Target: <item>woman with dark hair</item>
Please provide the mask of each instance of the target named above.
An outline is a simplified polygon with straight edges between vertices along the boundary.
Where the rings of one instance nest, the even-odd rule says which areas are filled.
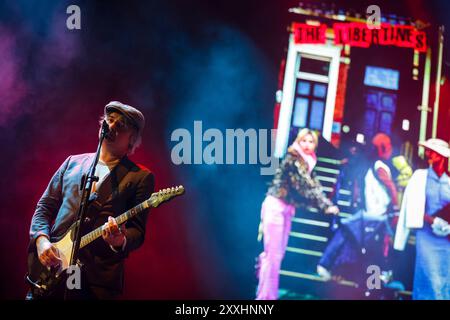
[[[320,183],[311,174],[317,160],[315,152],[318,142],[318,138],[314,131],[304,128],[298,134],[294,142],[289,148],[286,156],[277,170],[262,206],[261,215],[261,224],[264,240],[264,251],[258,256],[258,273],[259,283],[257,291],[257,300],[274,300],[278,298],[279,271],[285,252],[291,227],[291,221],[297,208],[312,204],[327,214],[337,214],[340,210],[323,194]]]

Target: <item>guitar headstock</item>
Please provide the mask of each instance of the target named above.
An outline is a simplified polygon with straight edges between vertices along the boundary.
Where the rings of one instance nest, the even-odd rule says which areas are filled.
[[[185,191],[184,187],[181,184],[180,186],[159,190],[159,191],[152,194],[149,200],[149,204],[153,207],[157,207],[162,203],[171,199],[179,195],[182,195]]]

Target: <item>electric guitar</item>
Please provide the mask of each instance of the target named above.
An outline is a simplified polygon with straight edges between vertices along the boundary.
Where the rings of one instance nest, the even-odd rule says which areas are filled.
[[[58,242],[51,243],[58,249],[61,262],[58,267],[54,267],[48,268],[42,265],[35,250],[28,255],[28,272],[25,278],[26,282],[30,285],[30,291],[27,296],[27,299],[50,299],[60,297],[64,289],[62,284],[67,277],[67,271],[71,260],[75,234],[79,221],[76,221]],[[157,207],[162,203],[184,193],[184,186],[178,186],[161,190],[152,194],[150,198],[146,200],[115,218],[119,226],[146,209],[153,207]],[[80,249],[88,245],[98,238],[102,236],[102,225],[94,230],[82,236],[80,243]]]

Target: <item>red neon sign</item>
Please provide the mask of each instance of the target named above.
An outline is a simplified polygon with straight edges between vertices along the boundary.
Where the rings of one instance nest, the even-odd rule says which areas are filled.
[[[362,23],[333,23],[334,37],[334,44],[339,45],[343,45],[347,44],[352,46],[368,48],[372,45],[389,45],[408,48],[412,48],[421,52],[427,51],[426,36],[425,32],[419,31],[412,26],[408,26],[398,25],[394,26],[387,24],[382,24],[379,29],[369,29],[366,24]],[[325,44],[326,25],[322,24],[318,26],[297,23],[293,23],[292,26],[295,43],[302,43]]]
[[[294,35],[295,43],[321,44],[325,43],[326,37],[326,32],[327,26],[323,24],[319,26],[315,26],[301,23],[293,23],[292,27]]]

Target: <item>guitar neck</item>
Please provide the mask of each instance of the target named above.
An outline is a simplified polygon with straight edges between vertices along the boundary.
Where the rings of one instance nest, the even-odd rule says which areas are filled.
[[[184,193],[184,186],[180,185],[181,186],[164,189],[152,194],[149,199],[146,200],[115,218],[118,225],[122,225],[126,221],[135,216],[144,210],[153,207],[158,207],[162,202],[167,201],[175,196],[180,195]],[[80,243],[80,249],[91,243],[102,235],[102,226],[90,232],[82,237]]]
[[[144,210],[149,208],[149,207],[153,206],[151,202],[147,200],[125,212],[119,216],[115,218],[116,220],[118,225],[120,225]],[[85,235],[81,238],[80,247],[80,249],[89,244],[98,238],[101,237],[102,233],[102,225],[94,230]]]

